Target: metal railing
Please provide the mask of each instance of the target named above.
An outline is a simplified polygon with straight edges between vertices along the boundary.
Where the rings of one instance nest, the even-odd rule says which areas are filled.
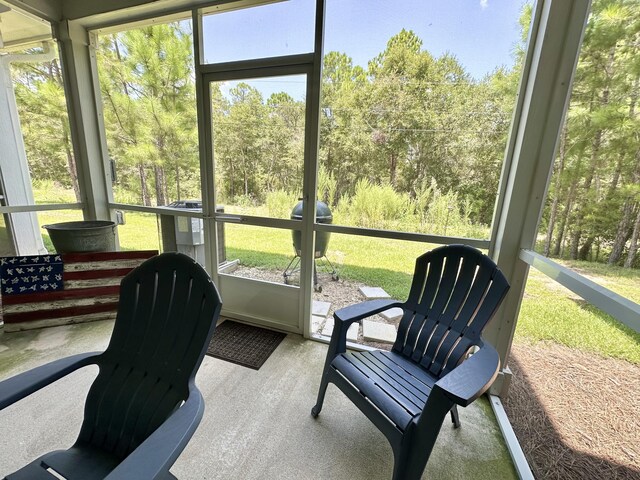
[[[608,314],[635,331],[640,333],[640,305],[592,281],[570,269],[559,264],[531,250],[522,249],[519,256],[523,261],[575,293],[594,306]]]

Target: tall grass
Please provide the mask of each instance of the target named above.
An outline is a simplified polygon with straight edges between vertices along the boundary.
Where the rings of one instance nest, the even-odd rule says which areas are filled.
[[[471,217],[468,202],[461,200],[456,192],[442,192],[434,180],[427,186],[422,188],[413,196],[396,192],[390,184],[373,184],[366,179],[358,182],[353,196],[343,195],[334,211],[334,223],[369,228],[403,231],[473,238],[489,238],[489,226],[475,223]]]

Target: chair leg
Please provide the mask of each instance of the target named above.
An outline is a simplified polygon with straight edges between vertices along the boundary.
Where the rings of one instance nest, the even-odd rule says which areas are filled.
[[[459,428],[461,425],[459,418],[459,414],[457,409],[457,405],[455,405],[450,409],[451,418],[454,428]]]
[[[394,464],[392,480],[420,480],[424,472],[432,448],[424,449],[417,449],[412,445],[408,445],[396,454],[394,453]]]
[[[314,418],[318,416],[322,408],[327,387],[329,382],[329,378],[331,371],[331,364],[334,358],[340,353],[346,351],[346,329],[348,325],[336,322],[328,349],[326,357],[318,393],[316,405],[312,408],[311,413]]]
[[[326,391],[328,386],[327,374],[323,373],[318,393],[316,405],[311,409],[311,415],[316,419],[322,408]]]

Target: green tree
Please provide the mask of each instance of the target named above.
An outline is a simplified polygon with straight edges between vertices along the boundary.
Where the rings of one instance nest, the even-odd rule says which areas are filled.
[[[150,206],[153,188],[156,205],[164,205],[174,198],[193,195],[199,191],[199,170],[192,49],[192,36],[180,22],[144,27],[102,37],[99,52],[100,81],[105,107],[105,120],[110,154],[119,167],[120,180],[129,189],[138,190],[141,203]],[[131,177],[138,178],[139,188],[134,187]]]
[[[352,59],[343,53],[329,52],[324,59],[322,85],[322,115],[320,125],[320,162],[324,167],[327,174],[336,180],[333,201],[337,202],[343,196],[353,194],[357,180],[361,178],[371,178],[373,173],[368,161],[373,154],[373,145],[370,126],[366,123],[363,105],[365,96],[364,92],[368,83],[365,72],[360,66],[353,66]]]
[[[234,201],[239,194],[254,201],[263,200],[263,183],[266,177],[265,156],[267,113],[261,93],[255,88],[246,83],[241,82],[229,90],[229,98],[220,98],[213,113],[214,133],[214,155],[218,180],[218,188],[228,201]]]
[[[549,195],[550,203],[544,217],[547,221],[544,254],[562,255],[562,246],[567,245],[570,258],[600,259],[602,244],[610,251],[608,258],[610,264],[622,263],[625,247],[635,257],[633,234],[636,216],[640,208],[636,186],[640,177],[637,103],[640,66],[637,53],[640,29],[640,4],[627,0],[600,0],[593,3],[591,17],[588,23],[577,69],[569,111],[562,132],[559,151]]]
[[[58,60],[54,58],[51,62],[41,63],[13,63],[12,68],[12,75],[29,168],[33,180],[47,180],[55,182],[66,188],[72,188],[77,202],[81,202],[75,156],[72,148],[61,69]]]

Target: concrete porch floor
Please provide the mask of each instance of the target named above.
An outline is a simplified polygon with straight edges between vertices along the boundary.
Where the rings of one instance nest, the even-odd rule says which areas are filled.
[[[253,370],[206,356],[195,381],[205,397],[206,408],[203,420],[188,446],[170,471],[182,479],[267,479],[388,480],[391,476],[393,460],[391,449],[384,437],[336,387],[329,386],[323,410],[316,421],[309,414],[314,403],[327,346],[289,334],[259,371]],[[11,472],[45,452],[70,446],[76,438],[82,418],[84,397],[98,369],[91,367],[77,372],[0,412],[0,477]],[[436,479],[513,479],[517,476],[488,401],[483,399],[460,411],[462,427],[455,431],[448,419],[444,424],[423,478]],[[54,359],[76,353],[105,349],[114,322],[104,321],[0,335],[0,380]]]

